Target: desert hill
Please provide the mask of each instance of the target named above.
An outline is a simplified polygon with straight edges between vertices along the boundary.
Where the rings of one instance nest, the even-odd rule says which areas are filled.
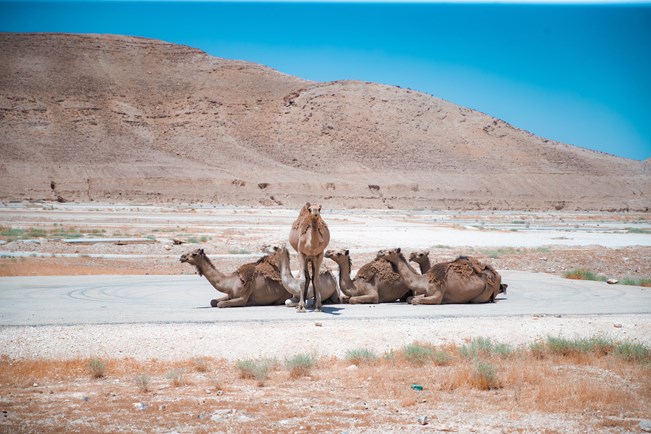
[[[57,200],[198,203],[299,206],[308,200],[321,202],[327,207],[377,207],[467,209],[616,209],[647,210],[651,207],[651,175],[648,162],[630,160],[547,140],[484,114],[410,89],[353,81],[321,83],[302,80],[256,64],[213,57],[197,49],[149,39],[103,35],[34,34],[0,33],[0,175],[0,200]]]

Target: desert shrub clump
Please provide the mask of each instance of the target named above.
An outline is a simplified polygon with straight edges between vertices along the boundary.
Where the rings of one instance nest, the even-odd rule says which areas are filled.
[[[297,354],[290,357],[285,360],[285,367],[289,370],[291,378],[296,378],[309,375],[316,362],[314,356],[309,354]]]
[[[102,360],[97,358],[89,359],[87,365],[91,377],[97,379],[105,377],[106,371],[106,364]]]
[[[350,362],[356,364],[367,363],[376,361],[378,358],[377,354],[371,350],[367,348],[359,348],[357,349],[352,349],[347,351],[345,355],[345,359]]]

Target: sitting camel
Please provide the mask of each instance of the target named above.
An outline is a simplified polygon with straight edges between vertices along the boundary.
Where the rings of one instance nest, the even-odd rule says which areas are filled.
[[[294,297],[285,303],[287,306],[296,307],[301,293],[304,287],[305,281],[304,277],[295,278],[292,273],[290,267],[290,259],[289,252],[286,246],[274,247],[278,254],[278,264],[283,285],[287,291],[291,293]],[[329,302],[340,305],[341,301],[336,281],[332,273],[326,269],[322,269],[317,277],[318,283],[318,287],[321,294],[321,298],[325,303]],[[313,285],[309,285],[307,297],[308,299],[313,297]]]
[[[297,307],[297,312],[305,312],[305,300],[307,296],[308,289],[310,281],[315,289],[313,292],[315,300],[314,307],[316,311],[320,310],[322,305],[321,292],[318,288],[318,283],[316,277],[323,261],[323,253],[329,242],[330,238],[330,233],[327,225],[320,215],[321,209],[321,205],[313,205],[308,202],[302,208],[292,226],[289,235],[289,242],[298,254],[301,277],[305,281],[303,291],[300,292],[299,303]],[[307,267],[311,264],[311,272]]]
[[[494,302],[498,293],[506,291],[507,284],[502,284],[500,274],[489,265],[485,265],[473,258],[461,256],[453,261],[446,262],[433,265],[424,275],[419,275],[411,268],[401,252],[400,248],[388,250],[382,250],[378,252],[378,257],[389,261],[404,280],[407,286],[412,289],[415,295],[411,301],[412,304],[438,304]]]
[[[429,256],[430,251],[424,250],[417,250],[410,253],[409,262],[415,262],[419,265],[421,274],[425,274],[431,267]]]
[[[284,304],[286,300],[291,299],[291,294],[287,292],[282,284],[277,262],[278,262],[277,254],[268,255],[264,256],[254,263],[248,263],[239,267],[236,272],[229,274],[223,274],[216,269],[210,260],[205,254],[203,249],[197,249],[181,256],[180,261],[184,263],[188,263],[195,266],[200,276],[205,276],[215,289],[226,294],[224,297],[211,300],[211,306],[220,308],[233,307],[272,305]]]
[[[376,259],[365,265],[358,271],[354,280],[350,278],[352,263],[348,249],[340,250],[329,250],[325,252],[325,257],[331,259],[339,265],[339,284],[342,292],[349,297],[349,303],[353,304],[362,303],[380,303],[400,301],[405,301],[410,294],[410,290],[398,273],[394,272],[390,263],[381,259]]]

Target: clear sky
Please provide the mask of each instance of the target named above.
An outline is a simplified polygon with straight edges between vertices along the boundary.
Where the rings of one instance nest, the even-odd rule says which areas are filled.
[[[412,88],[488,114],[543,137],[638,160],[651,158],[651,1],[625,3],[542,1],[537,3],[433,2],[267,2],[78,1],[8,2],[0,0],[0,31],[102,33],[141,36],[189,45],[220,57],[258,62],[289,74],[316,81],[354,79]]]

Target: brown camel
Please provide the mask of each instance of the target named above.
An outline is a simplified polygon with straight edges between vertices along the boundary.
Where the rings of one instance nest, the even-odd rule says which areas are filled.
[[[240,266],[236,272],[229,274],[223,274],[216,269],[210,260],[205,254],[203,249],[197,249],[181,256],[180,261],[195,266],[199,275],[205,277],[215,289],[226,294],[224,297],[211,300],[211,307],[235,307],[271,305],[279,305],[291,298],[291,294],[287,292],[282,284],[277,263],[277,254],[267,255],[261,258],[256,263],[248,263]]]
[[[317,311],[321,310],[322,303],[321,296],[321,291],[318,287],[319,281],[315,277],[323,261],[323,253],[329,242],[330,238],[329,230],[327,225],[320,215],[321,209],[321,205],[312,205],[308,202],[301,210],[298,217],[294,222],[290,231],[289,237],[289,241],[293,248],[297,251],[298,255],[300,271],[303,274],[299,277],[305,280],[303,291],[300,292],[300,299],[297,308],[297,312],[305,312],[305,300],[307,296],[308,287],[311,281],[314,288],[314,309]],[[311,264],[311,272],[307,267]]]
[[[274,248],[278,253],[278,264],[280,271],[282,282],[286,290],[295,296],[284,304],[292,307],[297,306],[300,294],[304,287],[304,277],[295,278],[291,272],[289,250],[284,246]],[[326,269],[321,269],[317,278],[319,283],[318,287],[321,294],[321,299],[325,302],[329,302],[340,305],[341,301],[336,281],[332,273]],[[313,297],[313,286],[310,284],[307,296],[309,298]]]
[[[405,283],[398,273],[394,272],[390,263],[382,259],[376,259],[365,265],[358,271],[354,280],[350,278],[352,263],[348,249],[340,250],[329,250],[325,252],[325,257],[331,259],[339,265],[339,284],[342,292],[349,297],[349,303],[353,304],[364,303],[380,303],[400,301],[405,301],[412,291]]]
[[[424,275],[419,275],[411,268],[401,252],[400,248],[388,250],[382,250],[378,252],[378,257],[391,262],[396,270],[413,291],[415,295],[411,301],[412,304],[438,304],[494,302],[498,293],[505,292],[507,285],[501,283],[501,276],[490,265],[486,265],[473,258],[461,256],[452,261],[433,265]]]
[[[430,251],[424,250],[417,250],[410,253],[409,262],[415,262],[419,265],[421,274],[425,274],[431,267],[429,256]]]

